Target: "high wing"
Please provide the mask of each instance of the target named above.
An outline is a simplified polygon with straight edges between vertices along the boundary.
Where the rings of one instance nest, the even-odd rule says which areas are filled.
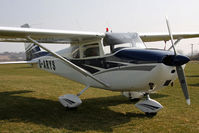
[[[40,43],[58,43],[56,44],[63,43],[77,43],[81,41],[92,40],[100,39],[100,38],[104,37],[105,33],[87,32],[73,31],[55,30],[40,29],[26,28],[7,27],[0,27],[0,42],[27,42],[27,36],[30,36],[35,40]]]
[[[28,42],[27,37],[28,36],[29,36],[35,40],[40,43],[54,43],[58,44],[63,43],[77,43],[83,41],[92,40],[96,40],[105,37],[106,35],[105,33],[93,32],[70,31],[62,30],[56,30],[42,29],[28,28],[8,27],[0,27],[0,42]],[[168,33],[139,33],[139,35],[144,42],[164,41],[166,41],[170,40],[170,37]],[[186,33],[183,32],[179,33],[173,33],[173,38],[175,39],[179,39],[194,38],[199,37],[199,32],[197,33]]]
[[[149,42],[162,41],[166,41],[170,40],[170,38],[169,33],[139,33],[139,35],[144,42]],[[199,37],[199,32],[197,33],[193,33],[189,32],[191,33],[173,33],[173,38],[176,39],[182,39],[195,38]]]

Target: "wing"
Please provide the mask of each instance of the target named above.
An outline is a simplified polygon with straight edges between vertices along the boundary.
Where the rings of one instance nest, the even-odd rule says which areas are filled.
[[[38,42],[43,43],[77,43],[81,41],[91,40],[95,40],[104,37],[105,35],[104,33],[88,32],[73,31],[55,30],[37,29],[29,28],[25,28],[7,27],[0,27],[0,42],[27,42],[27,36],[29,36]]]
[[[104,37],[105,35],[104,33],[92,32],[71,31],[59,30],[52,30],[28,28],[5,27],[4,27],[0,27],[0,42],[27,42],[27,36],[29,36],[35,40],[40,43],[58,43],[56,44],[65,43],[77,43],[83,41],[92,40],[96,40]],[[144,42],[164,41],[166,41],[170,40],[169,34],[167,33],[139,33],[139,35]],[[185,33],[181,32],[183,33],[174,33],[173,36],[174,39],[179,39],[194,38],[199,37],[199,33]]]
[[[170,40],[170,37],[168,33],[140,33],[139,35],[144,42],[148,42],[161,41],[166,41]],[[173,33],[173,38],[176,39],[184,39],[191,38],[195,38],[199,37],[199,33]]]

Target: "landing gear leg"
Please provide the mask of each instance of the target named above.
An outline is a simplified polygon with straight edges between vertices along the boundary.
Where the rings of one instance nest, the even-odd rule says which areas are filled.
[[[125,91],[120,93],[122,94],[122,95],[126,97],[132,102],[138,102],[144,95],[144,93],[142,92],[137,92],[129,91]]]
[[[81,92],[77,94],[78,97],[86,90],[91,86],[86,86],[86,88],[84,88]]]
[[[65,107],[70,109],[75,108],[77,108],[82,102],[80,98],[79,97],[83,92],[89,88],[89,86],[88,86],[81,91],[81,92],[76,95],[71,94],[67,94],[59,97],[59,102]]]

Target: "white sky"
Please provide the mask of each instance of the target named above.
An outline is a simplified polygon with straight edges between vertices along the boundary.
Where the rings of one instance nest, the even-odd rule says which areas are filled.
[[[199,32],[199,0],[0,0],[0,26],[12,26],[18,27],[24,23],[28,23],[34,28],[46,28],[50,29],[73,30],[83,31],[104,32],[106,27],[110,28],[115,32],[145,32],[143,33],[152,32],[167,32],[167,29],[165,21],[165,16],[168,16],[170,21],[171,27],[173,32]],[[181,41],[177,47],[186,54],[191,52],[191,43],[197,44],[194,45],[195,53],[199,48],[199,39],[190,39],[185,41]],[[24,47],[23,44],[16,44],[0,43],[0,52],[9,51],[19,52],[20,51],[24,51]],[[160,42],[154,44],[160,47],[164,47],[164,43]]]

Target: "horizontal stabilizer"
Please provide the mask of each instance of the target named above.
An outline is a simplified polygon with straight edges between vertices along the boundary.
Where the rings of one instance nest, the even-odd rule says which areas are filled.
[[[0,62],[0,65],[5,64],[36,64],[38,62],[36,61],[12,61],[10,62]]]

